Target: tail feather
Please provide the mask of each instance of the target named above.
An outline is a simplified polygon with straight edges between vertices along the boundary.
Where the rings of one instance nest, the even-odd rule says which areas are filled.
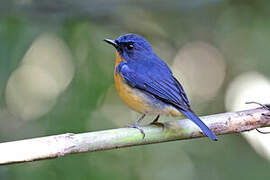
[[[200,127],[200,128],[204,133],[204,134],[213,140],[217,141],[218,139],[216,135],[206,126],[194,112],[190,111],[185,111],[181,110],[181,114],[182,113],[191,120],[198,126]]]

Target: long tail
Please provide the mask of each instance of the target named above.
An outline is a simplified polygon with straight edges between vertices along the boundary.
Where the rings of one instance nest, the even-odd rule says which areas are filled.
[[[217,136],[205,125],[195,113],[190,110],[191,111],[185,111],[181,110],[181,114],[182,113],[191,120],[197,125],[201,128],[200,129],[204,132],[204,134],[213,140],[216,141],[218,140]]]

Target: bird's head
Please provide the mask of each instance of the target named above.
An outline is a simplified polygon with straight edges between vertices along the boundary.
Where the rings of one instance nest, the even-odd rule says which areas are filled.
[[[131,60],[144,59],[147,57],[150,57],[155,55],[155,53],[152,48],[150,44],[142,37],[138,35],[134,34],[126,34],[121,36],[115,40],[108,39],[104,39],[104,41],[114,46],[122,58],[127,61]]]

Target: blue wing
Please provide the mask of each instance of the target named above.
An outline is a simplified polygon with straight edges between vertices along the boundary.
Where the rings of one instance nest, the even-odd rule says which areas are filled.
[[[183,88],[176,78],[174,78],[169,68],[165,63],[161,65],[154,63],[150,65],[150,71],[144,66],[140,66],[136,64],[136,66],[132,66],[132,70],[127,63],[122,62],[117,68],[117,72],[121,72],[123,77],[130,86],[140,89],[147,92],[151,94],[157,98],[172,105],[176,106],[181,109],[186,110],[190,109],[190,104],[185,92]]]
[[[132,87],[137,88],[151,94],[158,99],[169,104],[170,104],[176,108],[182,113],[190,119],[197,125],[198,125],[205,134],[213,140],[218,140],[214,133],[208,128],[190,108],[190,103],[183,88],[176,78],[173,77],[172,73],[167,65],[161,60],[157,59],[157,62],[152,63],[150,62],[129,64],[122,61],[117,68],[116,72],[120,72],[127,83]]]

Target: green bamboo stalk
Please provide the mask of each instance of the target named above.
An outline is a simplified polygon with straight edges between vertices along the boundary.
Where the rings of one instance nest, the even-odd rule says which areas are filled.
[[[65,134],[17,141],[0,143],[0,165],[25,162],[55,158],[75,153],[99,151],[126,147],[171,141],[196,138],[205,136],[200,130],[200,129],[189,120],[185,119],[186,120],[180,120],[165,122],[164,127],[160,127],[153,125],[144,126],[143,129],[146,135],[144,139],[139,130],[132,128],[123,128],[108,130],[76,134],[69,133]],[[208,127],[210,128],[218,135],[243,132],[262,127],[270,126],[270,118],[262,114],[268,114],[268,110],[264,108],[256,108],[256,109],[212,115],[201,117]],[[222,137],[220,137],[218,141],[222,141]],[[213,143],[218,143],[213,141],[209,140]]]

